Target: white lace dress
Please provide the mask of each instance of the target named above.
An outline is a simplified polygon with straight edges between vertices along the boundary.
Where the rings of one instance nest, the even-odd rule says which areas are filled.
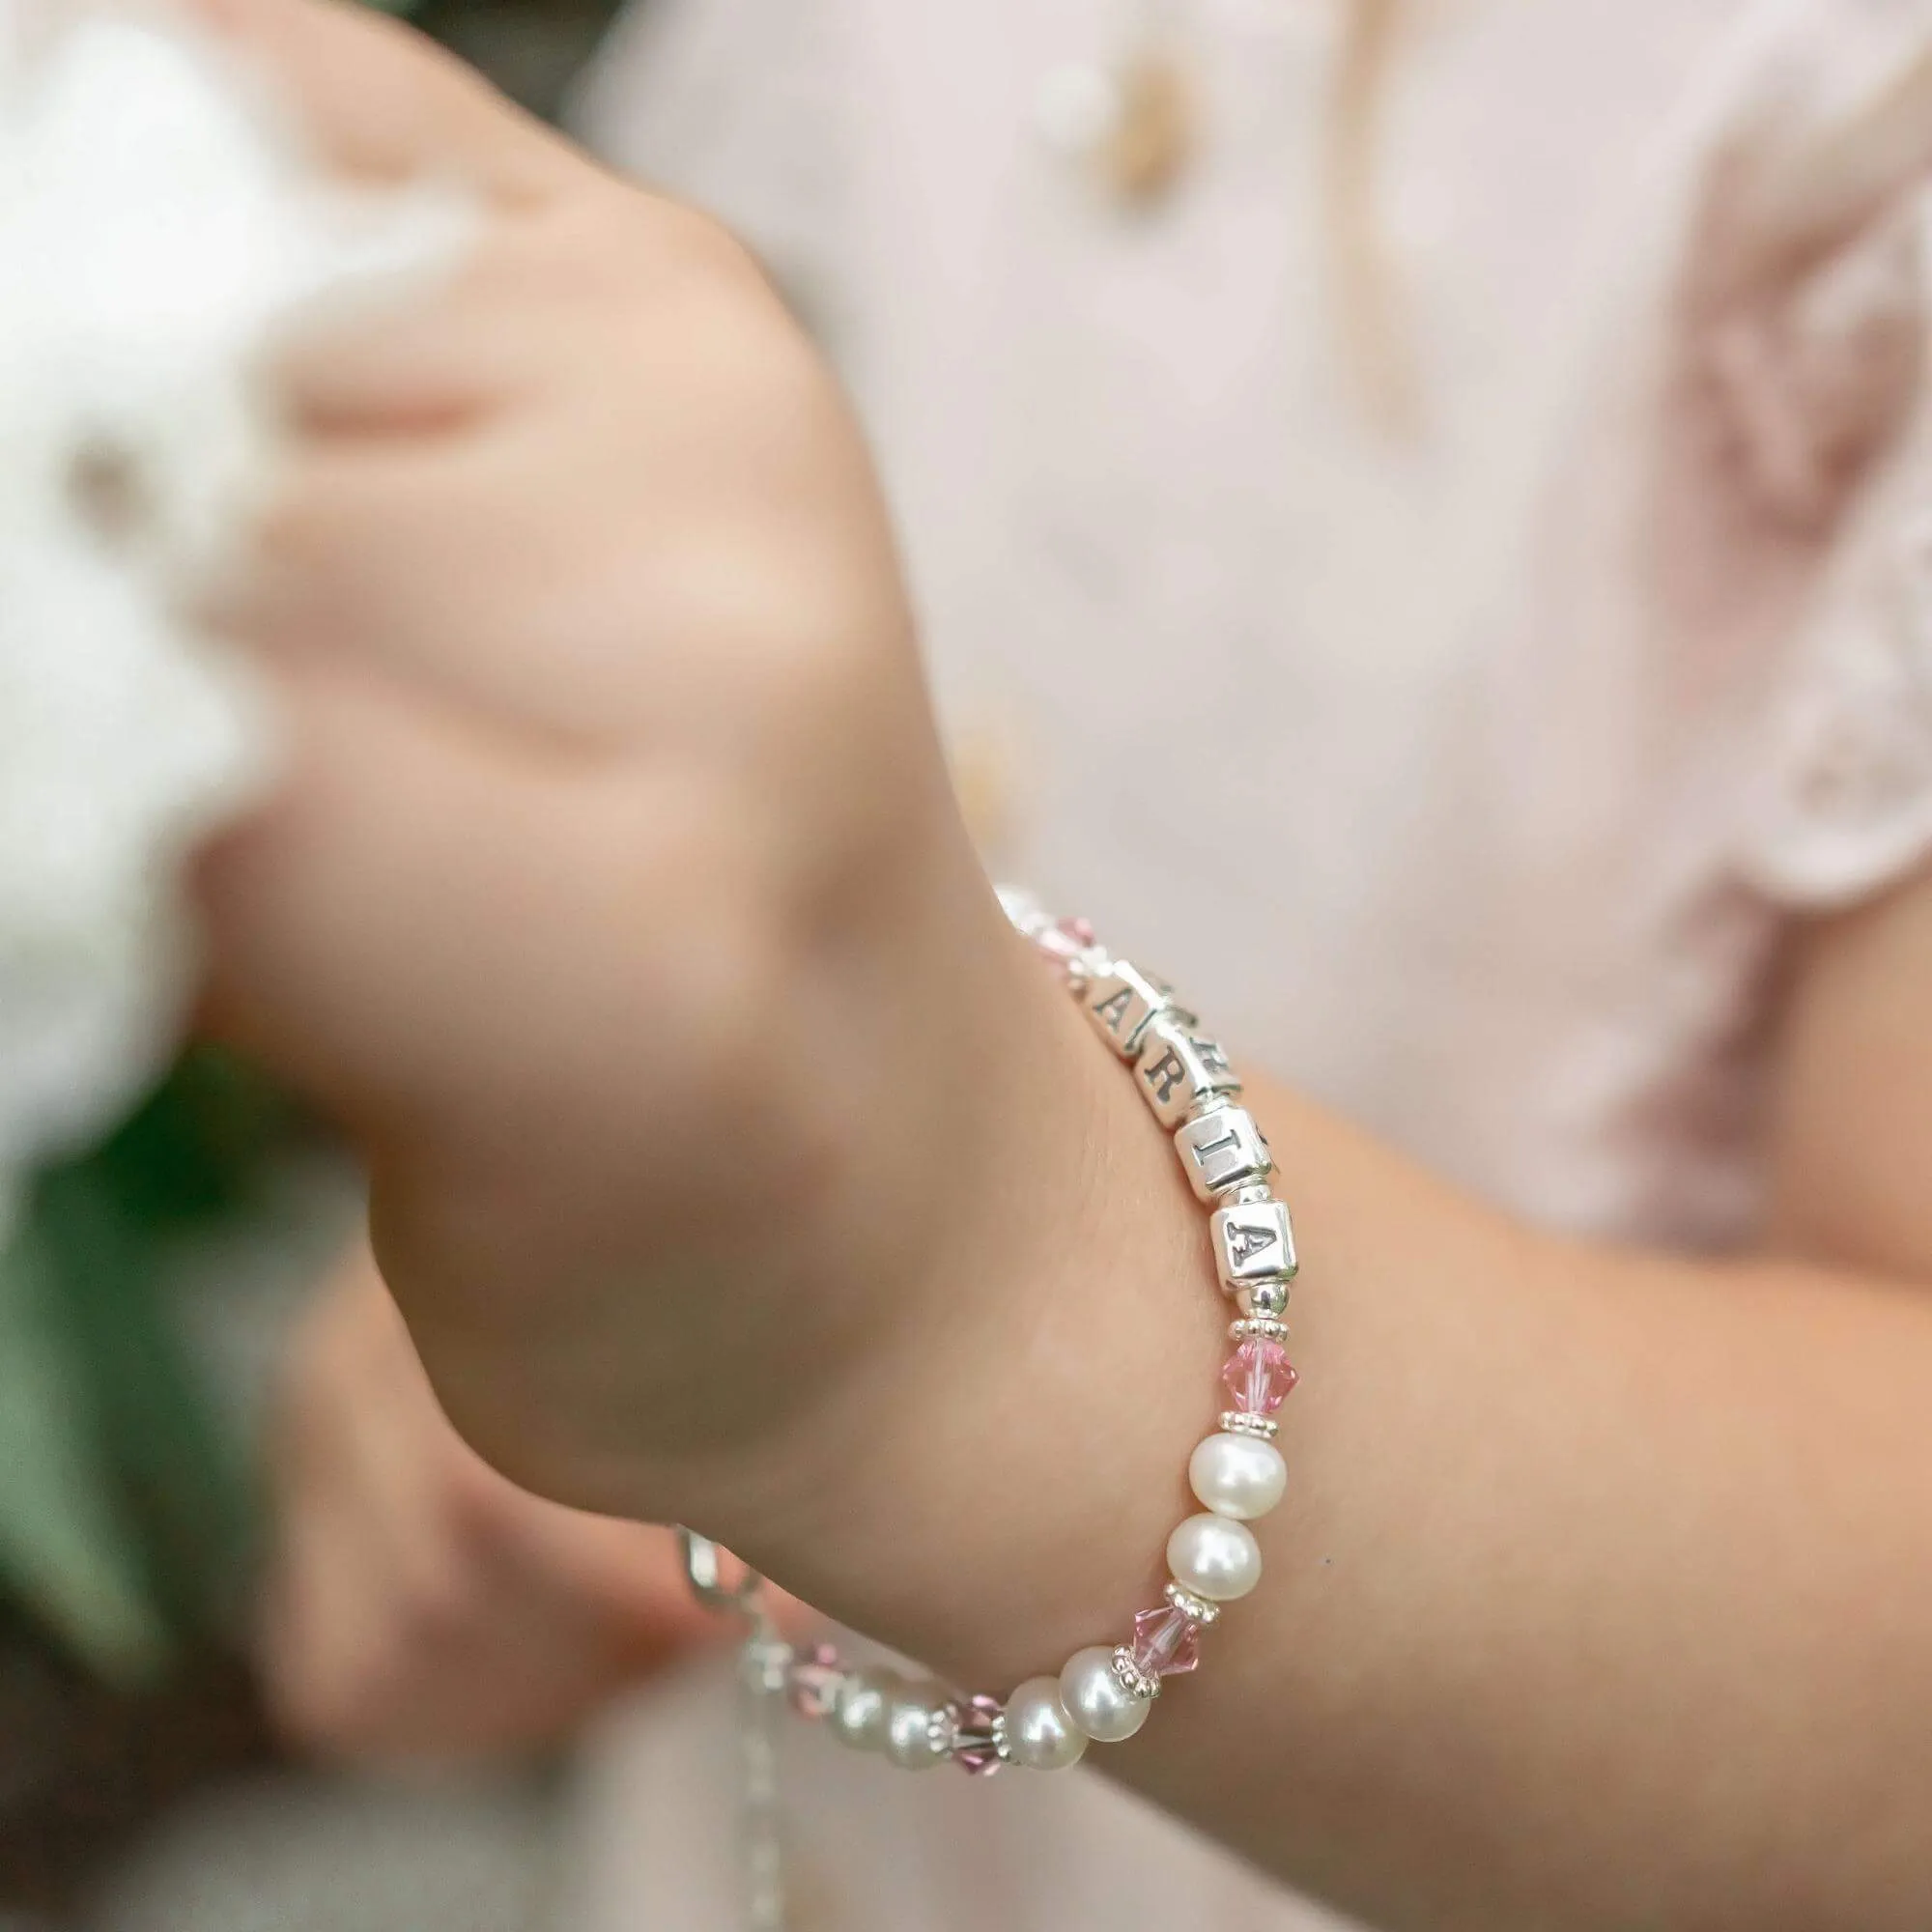
[[[1104,0],[651,0],[618,34],[582,104],[582,125],[609,156],[724,213],[759,246],[843,359],[879,445],[906,534],[943,712],[970,759],[997,746],[1010,792],[1009,867],[1187,983],[1239,1048],[1480,1193],[1538,1221],[1622,1240],[1718,1248],[1747,1236],[1758,1203],[1756,1110],[1771,986],[1795,921],[1886,889],[1932,846],[1932,444],[1925,378],[1932,0],[1419,0],[1393,70],[1377,215],[1420,408],[1406,433],[1378,427],[1341,350],[1319,173],[1339,12],[1307,0],[1206,0],[1173,8],[1207,102],[1200,157],[1158,209],[1127,214],[1037,130],[1045,77],[1107,50]],[[797,1747],[817,1923],[851,1928],[1281,1925],[1304,1911],[1096,1780],[908,1783],[805,1739]],[[700,1774],[724,1712],[676,1690],[633,1722],[604,1759],[610,1830],[585,1855],[595,1926],[728,1924],[728,1808]]]

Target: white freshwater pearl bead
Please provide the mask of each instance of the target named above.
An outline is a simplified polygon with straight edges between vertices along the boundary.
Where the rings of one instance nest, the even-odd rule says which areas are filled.
[[[934,1718],[950,1701],[942,1686],[928,1680],[900,1685],[891,1699],[885,1721],[884,1751],[891,1762],[904,1770],[928,1769],[944,1761],[946,1753],[932,1749],[931,1728]]]
[[[829,1727],[839,1742],[855,1749],[882,1750],[886,1741],[887,1720],[891,1702],[902,1686],[897,1672],[872,1666],[853,1673],[841,1687],[829,1717]]]
[[[1187,1519],[1172,1534],[1166,1550],[1172,1575],[1182,1587],[1210,1602],[1230,1601],[1246,1596],[1261,1580],[1262,1560],[1259,1546],[1246,1524],[1208,1513]]]
[[[1013,1764],[1045,1772],[1069,1767],[1083,1757],[1089,1740],[1076,1725],[1062,1701],[1060,1681],[1048,1675],[1026,1681],[1012,1692],[1006,1706],[1006,1734],[1008,1753]]]
[[[1205,1438],[1194,1450],[1189,1465],[1189,1478],[1194,1493],[1207,1508],[1218,1516],[1244,1521],[1262,1518],[1277,1506],[1285,1492],[1288,1468],[1275,1445],[1263,1439],[1221,1432]]]
[[[1113,1670],[1113,1650],[1105,1646],[1093,1646],[1076,1653],[1064,1667],[1060,1679],[1060,1695],[1065,1709],[1080,1731],[1095,1742],[1119,1743],[1134,1735],[1143,1726],[1151,1708],[1150,1701],[1133,1696],[1121,1683]]]

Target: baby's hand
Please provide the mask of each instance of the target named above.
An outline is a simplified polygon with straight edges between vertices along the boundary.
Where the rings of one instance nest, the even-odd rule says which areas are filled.
[[[1065,1203],[1078,1190],[1095,1055],[985,890],[944,778],[890,535],[866,453],[834,386],[751,258],[709,221],[620,184],[518,115],[403,29],[307,0],[238,0],[242,21],[346,170],[460,177],[487,198],[485,234],[462,276],[408,318],[307,346],[286,373],[301,450],[233,619],[276,672],[294,724],[296,774],[276,807],[207,867],[218,1025],[321,1094],[368,1148],[377,1250],[445,1410],[481,1453],[530,1489],[584,1506],[732,1532],[811,1496],[830,1460],[872,1458],[1001,1372],[1030,1253],[1064,1236]]]
[[[723,1628],[696,1609],[670,1532],[580,1515],[524,1494],[473,1456],[440,1414],[401,1322],[365,1251],[343,1269],[298,1333],[281,1387],[273,1436],[274,1548],[260,1624],[260,1664],[270,1704],[292,1741],[331,1754],[384,1762],[537,1747],[559,1738],[671,1652]]]

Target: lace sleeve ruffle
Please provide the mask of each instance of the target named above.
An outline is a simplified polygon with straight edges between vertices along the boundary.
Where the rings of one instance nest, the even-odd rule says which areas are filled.
[[[1789,71],[1770,113],[1757,217],[1771,237],[1759,249],[1768,261],[1810,264],[1787,283],[1780,270],[1763,276],[1775,291],[1757,335],[1776,352],[1736,362],[1733,402],[1764,497],[1790,524],[1816,531],[1818,562],[1775,672],[1748,758],[1750,811],[1744,860],[1750,880],[1775,900],[1801,910],[1827,910],[1880,893],[1932,856],[1932,35],[1921,11],[1859,4],[1800,7],[1813,33],[1784,46]]]
[[[1760,891],[1794,908],[1826,910],[1881,893],[1932,855],[1932,440],[1919,436],[1864,517],[1823,586],[1819,606],[1802,635],[1770,712],[1747,847],[1747,869]]]

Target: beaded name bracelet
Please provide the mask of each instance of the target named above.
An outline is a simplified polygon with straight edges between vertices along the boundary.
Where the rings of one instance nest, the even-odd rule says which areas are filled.
[[[1103,1039],[1130,1066],[1143,1098],[1174,1141],[1192,1191],[1211,1210],[1210,1236],[1220,1289],[1238,1308],[1221,1378],[1233,1403],[1189,1458],[1189,1483],[1204,1509],[1176,1527],[1165,1549],[1171,1578],[1160,1605],[1138,1613],[1129,1642],[1081,1649],[1056,1676],[1034,1677],[1002,1702],[986,1695],[960,1699],[937,1682],[846,1662],[828,1644],[801,1651],[782,1640],[761,1608],[757,1577],[725,1587],[716,1548],[685,1532],[686,1568],[700,1599],[749,1616],[753,1628],[744,1655],[748,1689],[785,1696],[800,1715],[824,1721],[839,1741],[911,1770],[951,1762],[971,1774],[989,1775],[1008,1765],[1052,1771],[1079,1762],[1090,1742],[1120,1743],[1140,1731],[1166,1678],[1196,1669],[1201,1634],[1218,1619],[1221,1605],[1247,1595],[1259,1583],[1263,1558],[1248,1523],[1271,1512],[1286,1492],[1286,1464],[1275,1445],[1276,1414],[1298,1378],[1287,1356],[1285,1312],[1297,1263],[1289,1211],[1269,1190],[1274,1160],[1254,1118],[1236,1103],[1241,1090],[1226,1055],[1164,982],[1104,951],[1083,920],[1055,921],[1024,893],[1000,893],[1009,919],[1059,973]]]

